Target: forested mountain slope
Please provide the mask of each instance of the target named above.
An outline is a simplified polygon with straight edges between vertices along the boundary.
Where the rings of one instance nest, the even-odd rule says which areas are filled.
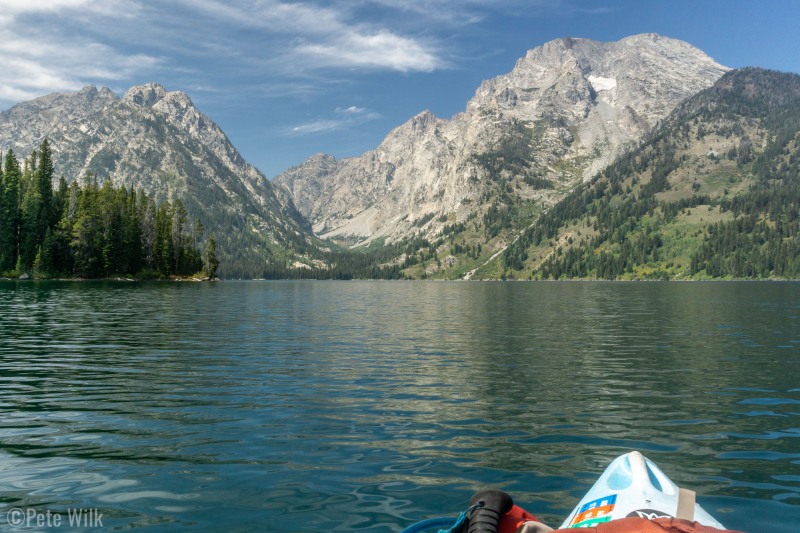
[[[504,276],[511,278],[599,278],[603,279],[728,278],[799,278],[800,270],[800,76],[754,68],[729,72],[710,88],[685,101],[634,150],[627,153],[542,215],[496,259]]]

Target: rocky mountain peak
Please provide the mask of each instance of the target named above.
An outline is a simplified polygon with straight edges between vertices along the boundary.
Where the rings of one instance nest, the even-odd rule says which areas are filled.
[[[612,43],[603,43],[589,39],[571,38],[556,39],[532,50],[519,60],[511,72],[484,82],[468,105],[468,109],[483,109],[487,107],[498,107],[517,110],[519,117],[526,119],[551,112],[561,116],[574,105],[573,113],[583,114],[599,92],[606,91],[603,100],[615,108],[623,96],[626,104],[636,111],[650,127],[671,109],[676,98],[684,98],[708,86],[708,79],[716,80],[728,69],[718,64],[703,52],[685,42],[650,33],[631,36]],[[644,99],[653,100],[644,106]]]
[[[88,99],[92,99],[98,94],[98,90],[96,86],[91,84],[84,87],[76,93],[76,97]]]
[[[152,107],[166,96],[168,93],[164,87],[157,83],[150,83],[142,85],[131,87],[125,94],[123,98],[123,102],[132,105],[148,108]]]
[[[420,231],[429,236],[436,235],[446,221],[463,220],[489,209],[493,185],[505,179],[509,189],[527,200],[550,204],[560,199],[558,192],[590,177],[613,160],[629,143],[637,141],[684,99],[710,86],[728,70],[688,43],[654,34],[643,34],[608,43],[579,38],[556,39],[527,52],[510,72],[483,82],[463,112],[446,121],[425,110],[391,131],[376,149],[333,165],[301,165],[274,180],[290,189],[294,202],[321,235],[371,240],[386,236],[389,242]],[[532,184],[553,183],[552,189],[538,188]],[[413,223],[428,219],[428,224]]]
[[[427,137],[435,133],[440,120],[430,110],[424,110],[390,132],[378,148],[385,150],[388,148],[391,152],[395,148],[403,150],[402,145],[417,141],[422,141]]]
[[[154,111],[179,119],[185,115],[187,111],[196,109],[190,97],[186,93],[179,91],[168,91],[161,85],[157,83],[149,83],[143,85],[132,87],[126,92],[123,98],[123,102],[134,106],[151,109]]]
[[[411,126],[413,130],[420,130],[425,129],[431,125],[435,124],[437,120],[436,116],[429,110],[426,109],[412,118],[411,121]]]
[[[304,162],[300,165],[305,165],[309,168],[315,168],[320,167],[329,169],[337,164],[337,159],[333,156],[329,154],[325,153],[317,153],[310,157]]]
[[[152,105],[151,109],[166,116],[170,120],[176,123],[181,123],[189,127],[199,130],[208,130],[210,121],[204,118],[202,114],[197,110],[189,96],[182,92],[178,91],[173,91],[165,94],[162,98]]]
[[[191,99],[187,94],[180,91],[172,91],[167,93],[157,102],[151,106],[155,109],[170,110],[180,110],[184,111],[190,108],[194,108],[194,105]]]

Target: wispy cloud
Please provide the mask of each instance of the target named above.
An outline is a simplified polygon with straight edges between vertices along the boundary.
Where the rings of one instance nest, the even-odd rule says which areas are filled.
[[[564,3],[568,0],[412,0],[361,0],[361,4],[367,6],[380,6],[398,13],[413,15],[413,21],[428,25],[463,27],[480,23],[498,13],[515,14],[519,15],[540,13],[546,10],[562,9]]]
[[[110,0],[105,2],[93,0],[4,0],[0,20],[11,18],[27,13],[58,13],[71,10],[78,10],[109,15],[114,14],[118,16],[125,13],[131,13],[131,9],[135,7],[136,3],[130,0]]]
[[[198,12],[204,12],[215,17],[219,20],[245,27],[266,29],[283,33],[324,34],[339,31],[345,24],[342,10],[329,7],[324,7],[311,3],[290,3],[284,0],[265,0],[254,2],[209,0],[180,0],[186,8]],[[328,4],[335,6],[335,2]]]
[[[599,7],[587,8],[576,8],[576,12],[584,13],[590,15],[600,15],[613,13],[615,10],[610,6],[597,6]]]
[[[342,129],[344,123],[340,120],[326,119],[328,120],[319,120],[310,122],[292,127],[288,134],[291,136],[299,136],[324,133]]]
[[[415,71],[429,72],[445,66],[445,63],[432,48],[412,39],[381,30],[371,34],[355,32],[348,32],[323,42],[301,44],[293,51],[308,65],[317,68],[343,67],[348,68],[388,69],[404,72]]]
[[[290,128],[286,131],[286,135],[294,137],[301,136],[328,133],[334,131],[348,129],[383,117],[379,113],[357,106],[350,106],[345,108],[340,107],[335,109],[332,117],[318,119],[294,126]]]
[[[307,0],[302,2],[276,0],[3,0],[0,12],[0,106],[56,91],[76,90],[87,84],[108,85],[118,92],[137,82],[168,80],[178,88],[206,87],[208,95],[215,93],[214,87],[225,86],[238,94],[276,94],[305,100],[349,78],[353,72],[424,73],[453,68],[475,56],[479,49],[464,50],[462,41],[448,41],[448,32],[456,32],[490,18],[493,13],[546,9],[546,0]]]
[[[267,31],[283,37],[282,42],[275,41],[271,50],[273,64],[280,64],[292,70],[346,68],[427,72],[447,66],[447,61],[441,57],[436,45],[429,40],[410,35],[403,35],[379,22],[365,22],[358,18],[347,2],[330,2],[324,6],[310,3],[292,4],[275,0],[267,0],[253,4],[222,2],[218,0],[192,0],[185,5],[236,25],[253,30]]]
[[[434,37],[425,37],[397,29],[392,20],[366,17],[356,9],[353,0],[315,1],[297,3],[284,0],[146,0],[4,0],[0,9],[0,63],[4,71],[0,79],[0,103],[9,103],[54,91],[75,90],[88,83],[108,84],[146,81],[159,72],[182,73],[186,85],[211,85],[208,77],[228,71],[232,82],[248,73],[250,87],[254,78],[286,85],[344,70],[412,72],[428,72],[449,66]]]
[[[41,95],[48,92],[78,89],[87,83],[107,83],[128,78],[135,72],[152,67],[160,62],[159,57],[137,52],[124,52],[79,32],[74,32],[65,21],[91,19],[95,22],[109,23],[112,15],[116,21],[136,13],[139,5],[129,0],[45,0],[34,2],[23,0],[5,0],[0,11],[0,63],[4,72],[0,78],[0,102],[11,103]]]

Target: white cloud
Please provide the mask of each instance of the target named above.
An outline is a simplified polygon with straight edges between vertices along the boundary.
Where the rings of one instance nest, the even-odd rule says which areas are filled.
[[[213,85],[221,79],[252,88],[260,84],[266,92],[290,94],[304,98],[342,80],[335,72],[356,70],[361,71],[428,72],[450,67],[434,31],[427,34],[412,24],[403,29],[402,20],[425,18],[414,10],[403,10],[404,16],[390,16],[393,10],[358,0],[307,1],[298,3],[280,0],[3,0],[0,9],[0,106],[52,92],[76,90],[87,84],[108,85],[120,91],[137,82],[170,80],[184,87]]]
[[[381,24],[361,22],[347,9],[347,3],[333,3],[326,7],[309,3],[293,4],[272,0],[250,4],[223,2],[216,0],[187,0],[186,5],[245,28],[260,29],[289,37],[287,45],[279,45],[270,51],[274,54],[273,64],[281,64],[288,70],[342,68],[429,72],[447,65],[433,45],[418,37],[401,35]]]
[[[457,26],[469,25],[484,20],[485,14],[478,8],[485,7],[486,2],[482,0],[370,0],[366,3],[382,6],[401,12],[414,14],[418,18],[426,21]],[[503,2],[493,2],[497,4]]]
[[[379,113],[360,107],[354,105],[346,108],[337,107],[334,111],[335,114],[345,117],[352,123],[361,123],[382,118],[384,118]]]
[[[257,2],[253,2],[209,0],[181,0],[187,9],[204,12],[213,16],[244,27],[268,29],[272,31],[284,33],[315,34],[336,32],[346,25],[341,12],[331,8],[302,3],[297,4],[274,0],[264,0]]]
[[[336,130],[342,129],[345,124],[343,120],[319,120],[292,127],[289,133],[292,136],[300,136],[304,135],[324,133]]]
[[[360,0],[366,6],[379,6],[403,14],[412,15],[412,22],[417,25],[462,27],[480,23],[498,12],[518,14],[535,12],[545,10],[562,9],[562,3],[566,0],[391,0]]]
[[[339,106],[332,112],[335,117],[315,120],[289,128],[286,132],[288,136],[298,136],[318,134],[347,129],[363,124],[370,121],[382,118],[379,113],[353,105],[345,108]]]
[[[385,31],[379,31],[372,34],[353,32],[347,32],[325,42],[304,44],[297,47],[296,52],[314,66],[318,67],[373,68],[377,69],[384,68],[403,72],[416,71],[430,72],[445,65],[432,48],[414,40]]]
[[[83,15],[89,14],[112,15],[118,18],[132,15],[138,11],[139,5],[135,0],[12,0],[3,0],[0,12],[0,25],[8,22],[21,15],[30,14],[60,14],[64,12],[71,12]]]
[[[160,59],[147,54],[122,52],[114,47],[77,32],[69,31],[69,22],[90,20],[94,23],[108,23],[107,17],[113,15],[116,21],[136,12],[138,5],[128,0],[45,0],[34,2],[27,0],[4,0],[0,14],[0,63],[4,72],[0,79],[0,103],[10,104],[55,91],[76,90],[90,83],[104,83],[127,79],[135,72],[158,65]]]
[[[459,40],[448,40],[447,35],[491,17],[493,13],[529,12],[549,7],[553,0],[307,0],[300,2],[290,0],[1,0],[0,7],[0,105],[54,91],[75,90],[89,83],[110,85],[117,91],[145,81],[163,81],[183,88],[225,86],[233,90],[308,98],[316,97],[322,90],[348,79],[340,72],[377,72],[426,73],[449,68],[471,56]],[[569,0],[554,3],[552,9],[571,10]]]

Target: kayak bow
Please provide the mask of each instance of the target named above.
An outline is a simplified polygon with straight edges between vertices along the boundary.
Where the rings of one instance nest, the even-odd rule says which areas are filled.
[[[695,502],[695,492],[680,488],[663,473],[658,466],[636,450],[615,458],[563,522],[560,529],[591,527],[609,521],[630,517],[638,517],[650,520],[665,517],[684,519],[723,530],[723,525]],[[424,520],[408,527],[401,533],[422,533],[428,531],[450,532],[465,531],[466,523],[478,506],[474,505],[457,519],[443,517]],[[492,524],[482,525],[480,531],[496,531],[496,525],[492,519]],[[495,529],[485,529],[493,525]]]
[[[680,488],[674,483],[651,461],[638,452],[634,451],[621,456],[612,461],[596,482],[576,506],[561,526],[561,528],[573,528],[588,527],[612,520],[628,517],[640,517],[650,519],[665,517],[672,517],[685,519],[724,530],[724,526],[696,503],[694,492]]]

